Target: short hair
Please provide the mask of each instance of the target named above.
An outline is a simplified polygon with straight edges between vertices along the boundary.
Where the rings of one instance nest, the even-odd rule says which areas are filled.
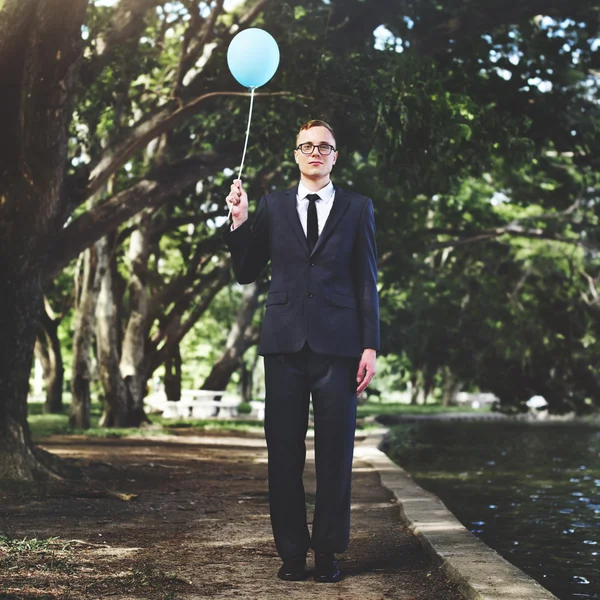
[[[326,128],[331,134],[336,142],[337,144],[335,133],[333,129],[329,124],[322,120],[314,119],[315,120],[310,120],[301,125],[300,130],[299,128],[296,138],[297,142],[298,137],[302,131],[310,129],[314,127],[318,127],[318,126]]]

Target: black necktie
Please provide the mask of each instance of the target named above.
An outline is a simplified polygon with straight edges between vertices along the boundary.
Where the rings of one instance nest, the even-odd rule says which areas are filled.
[[[316,243],[319,235],[318,230],[318,223],[316,205],[316,201],[320,199],[319,194],[309,194],[306,196],[309,202],[307,217],[307,240],[311,253]]]

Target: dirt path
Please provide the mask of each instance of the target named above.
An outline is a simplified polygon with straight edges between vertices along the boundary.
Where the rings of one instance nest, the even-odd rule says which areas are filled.
[[[143,600],[234,598],[245,600],[318,599],[339,600],[459,600],[462,596],[423,552],[418,542],[399,521],[399,509],[371,467],[359,460],[355,460],[351,545],[341,562],[346,578],[336,585],[318,584],[312,581],[287,583],[275,577],[280,563],[271,538],[266,487],[266,452],[262,438],[248,436],[225,439],[189,436],[164,439],[115,439],[53,438],[42,443],[45,448],[83,466],[89,483],[35,490],[0,490],[0,533],[14,541],[0,538],[0,599],[89,600],[94,599]],[[308,460],[306,479],[309,503],[314,496],[314,464]],[[41,539],[59,538],[40,545],[19,543],[24,537]]]

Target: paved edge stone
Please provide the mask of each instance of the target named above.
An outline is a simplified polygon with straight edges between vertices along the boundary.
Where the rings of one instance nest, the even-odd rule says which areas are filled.
[[[394,495],[400,506],[402,516],[410,531],[416,535],[426,552],[444,571],[450,580],[458,585],[463,596],[468,600],[559,600],[554,595],[482,542],[466,529],[436,496],[417,485],[408,474],[379,449],[385,438],[388,429],[370,431],[364,440],[355,445],[355,457],[367,462],[379,473],[382,485]]]

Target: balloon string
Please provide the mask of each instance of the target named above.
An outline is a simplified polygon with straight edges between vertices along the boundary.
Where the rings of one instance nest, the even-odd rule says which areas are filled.
[[[243,151],[240,167],[238,173],[238,179],[241,179],[241,176],[244,164],[246,153],[249,136],[253,107],[254,95],[255,89],[253,86],[251,89],[250,107],[249,108],[248,122],[245,141]],[[228,217],[228,221],[231,217],[232,209],[230,207]]]
[[[250,127],[253,109],[253,105],[255,88],[253,87],[251,90],[250,107],[249,109],[248,124],[246,132],[246,136],[241,163],[238,174],[238,179],[241,179],[241,175],[244,163],[247,147],[249,137]]]

